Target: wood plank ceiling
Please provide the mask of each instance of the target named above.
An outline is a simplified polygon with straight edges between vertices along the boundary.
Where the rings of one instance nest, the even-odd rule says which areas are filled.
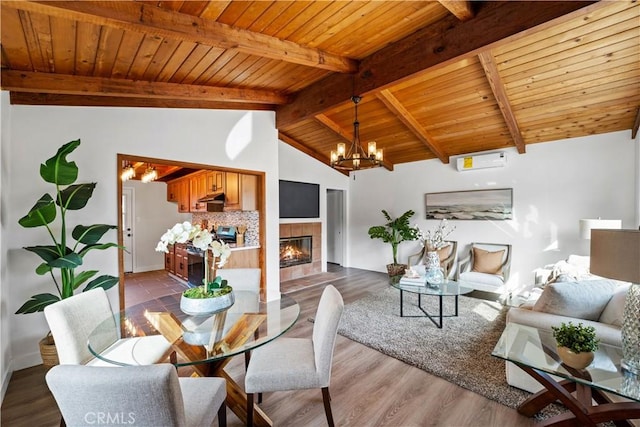
[[[274,110],[281,140],[326,163],[337,142],[349,142],[353,137],[354,112],[350,97],[355,94],[363,96],[359,111],[361,141],[375,140],[384,151],[386,167],[391,170],[395,164],[437,158],[448,164],[450,156],[513,147],[524,154],[528,144],[630,129],[634,138],[640,123],[640,3],[635,1],[591,2],[341,1],[1,1],[2,90],[9,90],[12,104],[159,107]]]

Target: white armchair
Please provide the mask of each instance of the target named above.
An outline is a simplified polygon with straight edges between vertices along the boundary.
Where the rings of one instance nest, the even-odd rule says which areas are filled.
[[[446,241],[447,245],[437,251],[440,258],[440,265],[444,272],[446,278],[451,278],[455,273],[455,263],[457,255],[457,241]],[[408,263],[409,267],[425,264],[425,259],[427,252],[425,247],[421,251],[408,257]]]
[[[463,259],[459,260],[456,275],[456,279],[477,290],[498,293],[506,293],[505,285],[508,280],[510,272],[512,245],[508,244],[490,243],[472,243],[470,247],[468,256]]]

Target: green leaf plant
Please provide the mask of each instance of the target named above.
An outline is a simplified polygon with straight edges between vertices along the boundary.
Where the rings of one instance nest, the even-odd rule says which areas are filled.
[[[394,219],[388,214],[386,210],[381,211],[388,222],[385,225],[373,226],[369,228],[368,233],[371,239],[381,239],[386,243],[390,243],[393,255],[393,263],[398,265],[397,256],[398,245],[404,241],[409,241],[418,239],[420,232],[419,227],[410,227],[409,219],[416,213],[411,209],[399,217]]]
[[[40,174],[44,181],[55,185],[55,199],[49,194],[44,194],[24,217],[18,221],[21,226],[27,228],[46,227],[53,244],[24,247],[25,249],[39,256],[43,261],[35,270],[38,275],[50,274],[58,294],[46,293],[34,295],[17,310],[16,315],[43,311],[46,306],[72,296],[81,285],[86,284],[82,292],[102,286],[106,291],[118,283],[118,278],[110,275],[101,275],[90,281],[98,272],[97,270],[76,271],[83,263],[84,256],[91,250],[102,250],[119,246],[115,243],[100,243],[100,239],[111,229],[117,229],[115,225],[98,224],[86,226],[77,224],[70,235],[75,241],[71,247],[67,234],[67,212],[71,210],[80,210],[86,206],[94,191],[97,183],[85,183],[75,184],[78,176],[78,168],[75,162],[69,161],[65,158],[81,144],[79,139],[67,143],[60,147],[55,155],[40,166]],[[53,224],[56,218],[60,218],[59,235],[55,236]]]
[[[585,326],[581,323],[575,325],[571,322],[566,323],[562,322],[560,326],[552,326],[553,335],[556,340],[558,346],[565,347],[576,353],[596,351],[599,345],[599,341],[596,337],[595,327],[591,326]]]

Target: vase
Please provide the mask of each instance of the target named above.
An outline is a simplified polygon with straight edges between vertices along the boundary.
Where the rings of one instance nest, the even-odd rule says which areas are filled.
[[[430,251],[426,253],[425,266],[425,283],[428,287],[432,287],[437,288],[444,280],[444,274],[442,269],[440,265],[440,261],[438,253],[434,251]]]
[[[564,364],[575,369],[581,370],[585,368],[591,364],[594,358],[594,352],[584,352],[576,353],[570,350],[569,348],[561,346],[557,346],[557,351],[560,358]]]
[[[189,298],[182,295],[180,302],[180,310],[186,314],[193,316],[208,316],[228,309],[235,303],[235,296],[233,291],[230,292],[220,296],[208,298]]]
[[[622,368],[636,375],[640,375],[640,318],[638,314],[640,311],[640,284],[631,284],[627,293],[625,300],[622,329],[621,328],[622,348],[623,356],[621,362]]]

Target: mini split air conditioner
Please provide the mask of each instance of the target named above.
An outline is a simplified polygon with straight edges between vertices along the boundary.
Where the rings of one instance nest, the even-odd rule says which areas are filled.
[[[498,152],[494,153],[485,154],[468,156],[457,158],[457,171],[463,171],[489,168],[504,167],[506,164],[506,153],[502,152]]]

